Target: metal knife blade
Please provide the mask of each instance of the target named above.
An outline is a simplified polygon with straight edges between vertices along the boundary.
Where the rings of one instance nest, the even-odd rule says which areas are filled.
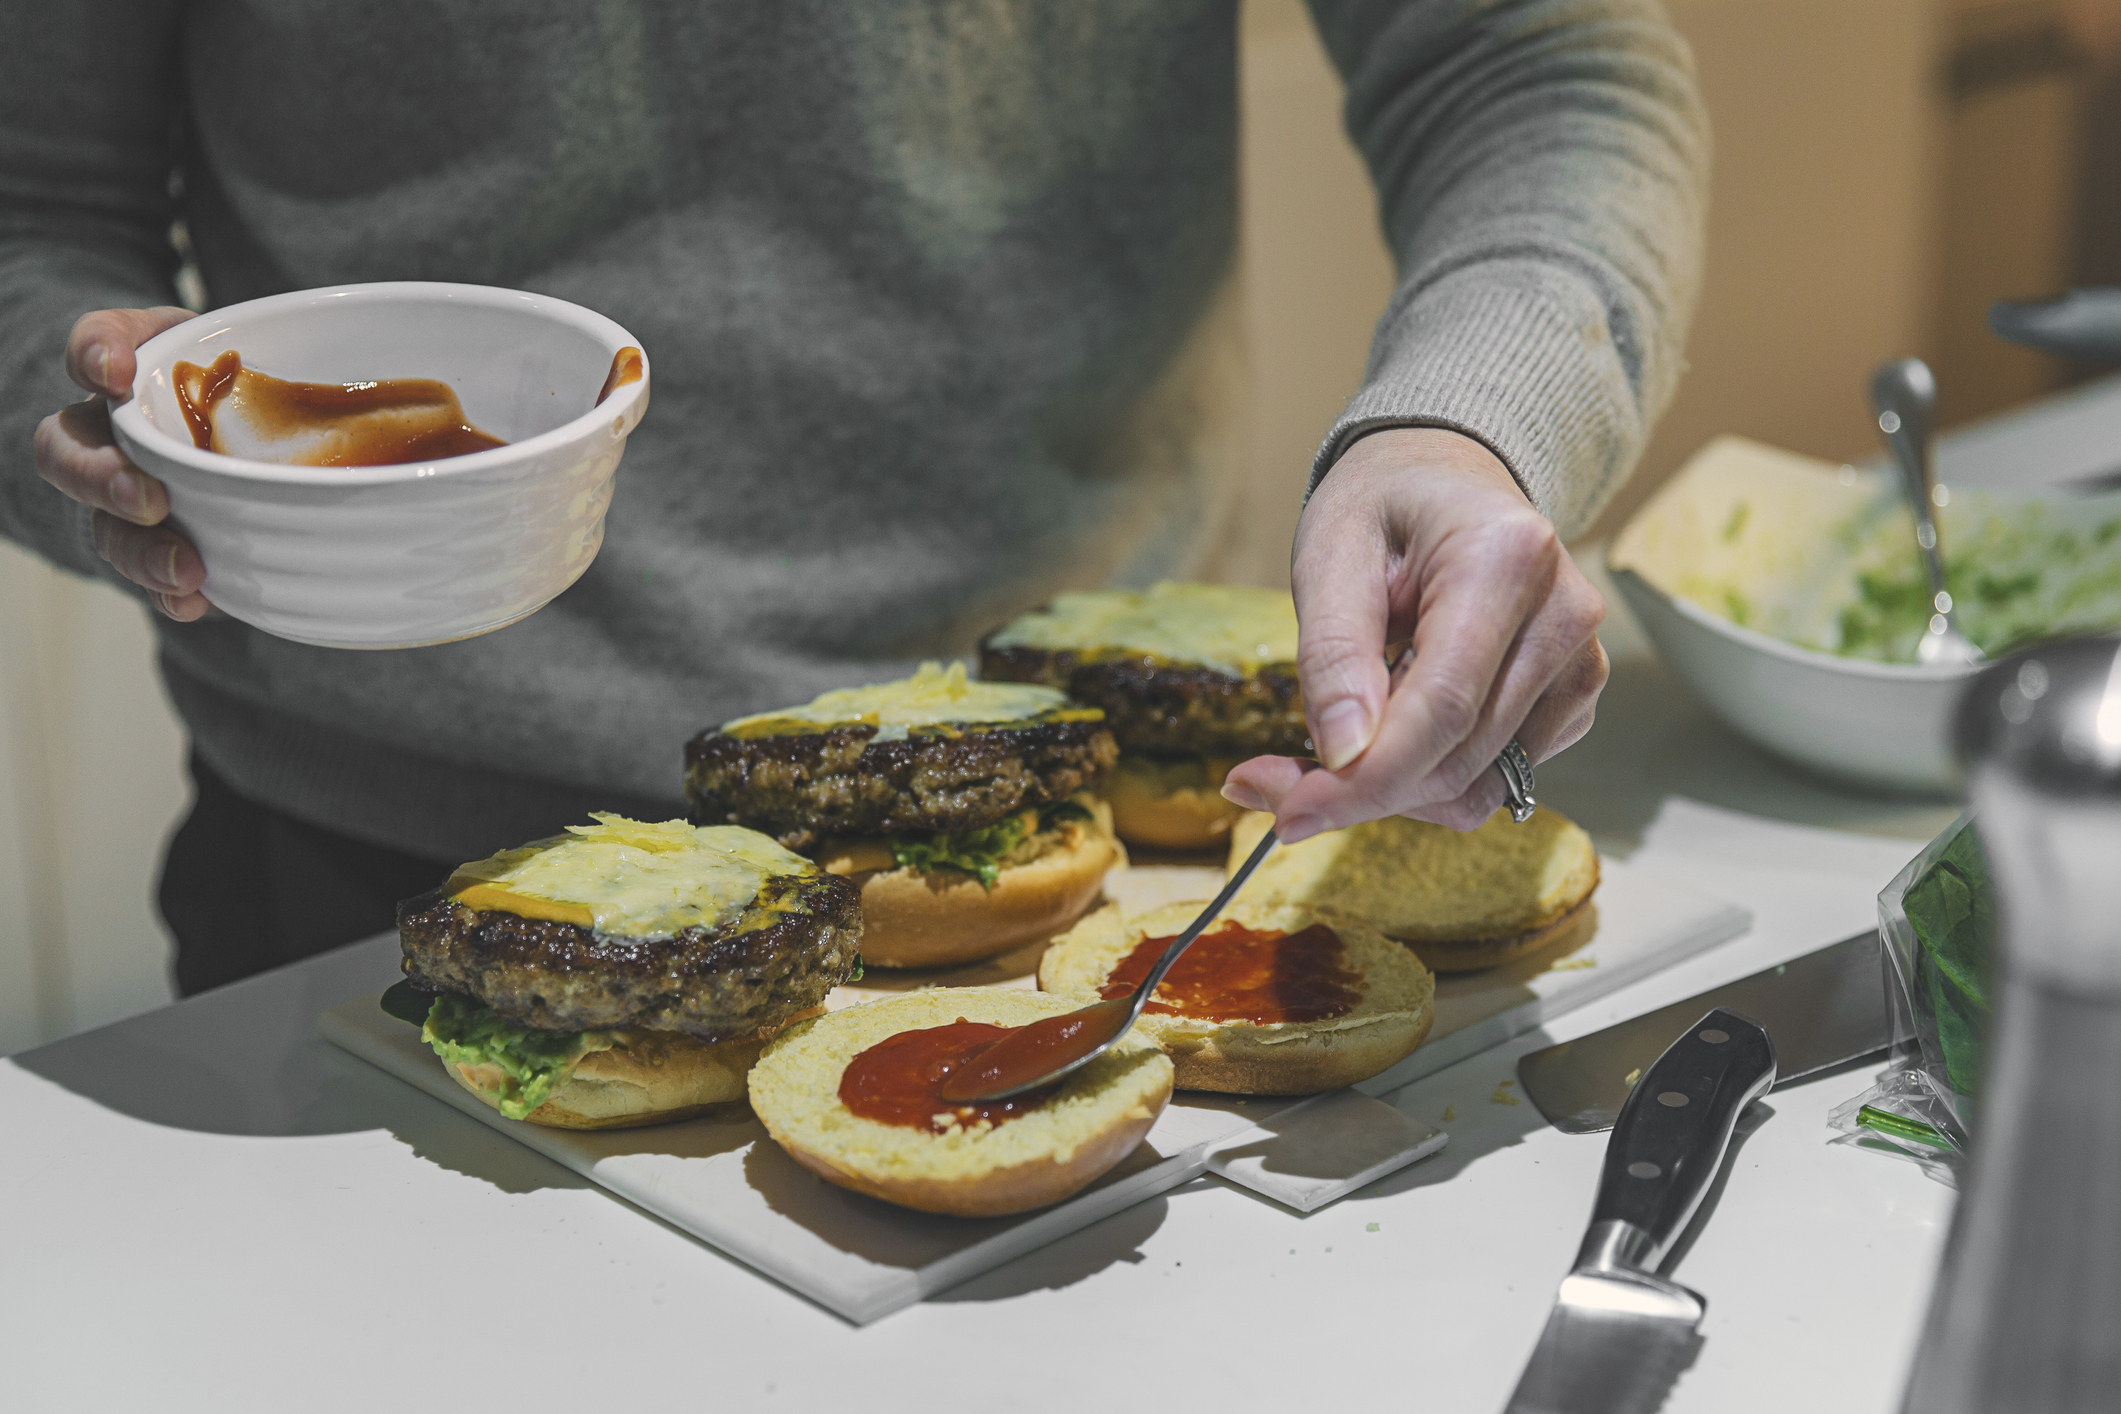
[[[1879,937],[1874,929],[1588,1036],[1525,1054],[1517,1064],[1524,1092],[1555,1127],[1567,1133],[1592,1133],[1611,1128],[1630,1091],[1629,1076],[1639,1074],[1705,1011],[1723,1005],[1760,1019],[1775,1038],[1781,1085],[1888,1048],[1892,1039]]]
[[[1508,1406],[1507,1414],[1583,1414],[1583,1410],[1649,1412],[1659,1407],[1675,1380],[1692,1361],[1706,1301],[1686,1288],[1654,1276],[1634,1273],[1574,1273],[1563,1279],[1542,1336]]]
[[[1776,1075],[1775,1044],[1757,1022],[1725,1007],[1701,1016],[1652,1063],[1623,1106],[1609,1141],[1592,1218],[1572,1270],[1561,1282],[1553,1310],[1505,1414],[1653,1414],[1692,1357],[1705,1299],[1654,1272],[1659,1260],[1691,1219],[1717,1174],[1740,1113],[1771,1086]]]

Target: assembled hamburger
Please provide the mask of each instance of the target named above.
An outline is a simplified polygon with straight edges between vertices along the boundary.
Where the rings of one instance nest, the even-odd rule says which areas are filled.
[[[726,827],[696,828],[682,821],[647,823],[599,813],[592,823],[460,866],[440,888],[399,905],[398,921],[407,983],[426,1039],[460,1085],[509,1118],[580,1130],[670,1121],[746,1100],[746,1077],[766,1041],[792,1021],[810,1014],[857,967],[861,924],[857,890],[755,831]]]
[[[1148,589],[1068,593],[996,630],[982,644],[982,676],[989,680],[1045,684],[1103,711],[1122,754],[1104,789],[1119,837],[1135,845],[1193,851],[1223,845],[1239,811],[1219,794],[1224,777],[1237,762],[1259,754],[1302,755],[1311,750],[1296,669],[1297,621],[1289,593],[1250,586],[1162,582]]]
[[[812,702],[727,722],[694,738],[685,749],[685,790],[695,822],[739,825],[762,831],[860,887],[865,965],[924,968],[975,961],[1065,929],[1097,899],[1105,872],[1122,857],[1102,804],[1086,793],[1108,772],[1119,752],[1100,712],[1039,684],[970,682],[962,666],[927,663],[907,679],[826,693]]]

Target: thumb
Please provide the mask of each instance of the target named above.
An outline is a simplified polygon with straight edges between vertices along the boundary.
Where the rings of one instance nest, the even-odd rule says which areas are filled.
[[[1299,680],[1317,759],[1331,771],[1347,766],[1368,748],[1381,720],[1389,686],[1384,651],[1390,611],[1385,549],[1381,537],[1343,524],[1339,527],[1321,527],[1318,534],[1305,536],[1292,566],[1292,584],[1299,624]]]
[[[151,309],[106,309],[85,315],[75,323],[68,339],[65,362],[68,374],[76,384],[92,394],[103,394],[122,401],[130,397],[137,366],[134,352],[138,346],[165,330],[194,317],[190,310],[174,307],[159,307]]]

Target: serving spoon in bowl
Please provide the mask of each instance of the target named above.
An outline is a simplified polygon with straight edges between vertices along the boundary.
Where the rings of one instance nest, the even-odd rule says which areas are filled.
[[[1979,664],[1986,656],[1959,628],[1954,603],[1947,586],[1943,556],[1936,523],[1931,448],[1936,385],[1933,373],[1923,361],[1908,357],[1882,366],[1872,376],[1871,395],[1878,426],[1892,452],[1902,491],[1914,517],[1917,542],[1931,590],[1931,615],[1916,648],[1916,661],[1922,665]]]
[[[1277,844],[1278,834],[1270,826],[1251,853],[1186,929],[1174,938],[1139,985],[1126,995],[1030,1023],[971,1055],[965,1063],[943,1079],[937,1090],[943,1101],[958,1104],[1005,1099],[1056,1083],[1110,1049],[1140,1017],[1168,970],[1219,915]],[[1495,763],[1505,783],[1507,806],[1515,823],[1524,823],[1536,810],[1534,773],[1527,754],[1513,737]]]

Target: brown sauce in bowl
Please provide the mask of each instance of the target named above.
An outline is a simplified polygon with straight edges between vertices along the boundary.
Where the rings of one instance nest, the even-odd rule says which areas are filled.
[[[195,446],[201,449],[297,465],[374,466],[436,460],[496,448],[507,443],[469,424],[455,391],[441,380],[408,378],[337,384],[288,381],[244,367],[239,352],[228,349],[206,367],[179,361],[172,371],[177,400]],[[218,418],[238,416],[257,439],[283,447],[282,455],[244,450],[216,427]]]
[[[507,445],[505,441],[471,424],[454,389],[441,380],[420,378],[377,379],[343,384],[290,381],[244,367],[239,351],[225,350],[208,367],[181,361],[171,369],[176,399],[194,444],[198,449],[295,465],[376,466],[441,460]],[[629,346],[617,351],[596,402],[644,376],[644,361],[640,348]],[[219,419],[238,420],[250,438],[231,437]]]

